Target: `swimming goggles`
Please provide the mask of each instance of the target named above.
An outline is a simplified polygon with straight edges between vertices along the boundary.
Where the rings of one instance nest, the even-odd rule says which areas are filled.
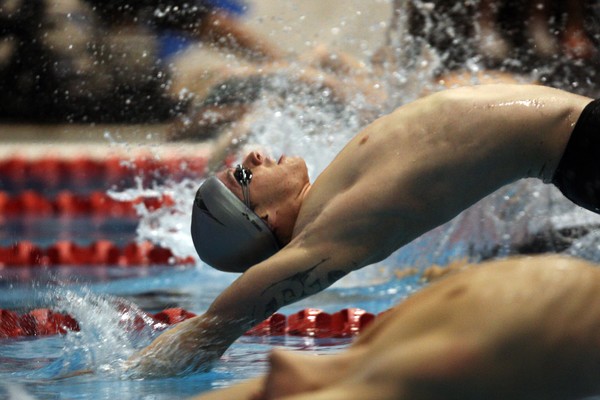
[[[242,189],[243,201],[246,206],[251,209],[250,203],[249,190],[249,185],[252,179],[253,175],[251,170],[242,166],[242,165],[238,164],[235,169],[233,175],[236,180],[240,185]]]

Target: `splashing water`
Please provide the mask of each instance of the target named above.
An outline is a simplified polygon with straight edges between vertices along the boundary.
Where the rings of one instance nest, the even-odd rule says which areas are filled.
[[[142,203],[136,205],[136,211],[141,219],[137,228],[137,240],[141,242],[148,241],[170,249],[175,257],[182,257],[195,256],[195,252],[189,231],[192,205],[196,190],[202,181],[187,179],[177,182],[171,180],[165,183],[155,184],[148,188],[143,186],[141,179],[136,179],[137,186],[120,191],[112,190],[107,193],[112,197],[122,201],[130,201],[140,197],[161,197],[166,195],[173,199],[174,205],[167,205],[151,211]]]
[[[28,373],[28,378],[47,379],[54,379],[89,373],[122,376],[124,372],[124,363],[141,345],[148,344],[154,333],[160,329],[165,329],[165,325],[159,324],[133,304],[122,299],[117,299],[110,296],[95,294],[84,287],[78,291],[61,288],[54,289],[50,295],[53,299],[56,309],[62,310],[75,318],[79,322],[80,332],[68,332],[64,338],[63,351],[60,357],[45,367],[32,373]]]
[[[28,394],[24,386],[19,384],[15,383],[8,382],[3,384],[3,386],[6,391],[7,400],[36,400],[34,397]]]
[[[259,99],[256,104],[254,113],[255,117],[248,140],[249,147],[255,146],[266,149],[274,156],[285,154],[301,156],[306,162],[309,169],[309,175],[314,179],[329,163],[347,142],[356,134],[360,127],[359,118],[357,111],[363,104],[360,98],[353,99],[356,103],[351,103],[341,110],[338,104],[329,104],[321,102],[315,102],[311,95],[303,91],[292,93],[286,97],[285,101],[266,95]],[[278,84],[284,89],[289,83],[283,81]],[[245,154],[249,148],[245,146],[240,153]],[[323,89],[322,94],[325,98],[330,95]]]

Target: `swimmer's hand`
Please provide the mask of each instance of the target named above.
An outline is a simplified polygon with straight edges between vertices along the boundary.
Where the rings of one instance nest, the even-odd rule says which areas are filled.
[[[205,314],[184,321],[163,333],[148,346],[130,358],[125,365],[128,374],[132,377],[152,377],[156,378],[163,377],[181,375],[209,370],[214,362],[220,357],[234,340],[226,340],[227,334],[220,329],[222,327],[217,318],[211,318]]]

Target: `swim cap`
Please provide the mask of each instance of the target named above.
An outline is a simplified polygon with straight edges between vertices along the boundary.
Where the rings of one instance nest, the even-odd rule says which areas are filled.
[[[279,245],[273,233],[262,219],[248,207],[216,177],[210,177],[201,185],[196,194],[192,212],[191,233],[195,249],[202,260],[212,267],[227,272],[243,272],[250,267],[268,258],[279,250]]]

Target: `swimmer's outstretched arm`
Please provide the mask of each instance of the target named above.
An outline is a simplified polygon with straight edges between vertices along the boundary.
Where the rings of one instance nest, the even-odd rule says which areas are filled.
[[[199,371],[208,370],[230,345],[252,327],[270,316],[280,308],[323,290],[351,271],[341,265],[356,265],[351,263],[345,263],[345,256],[322,256],[329,247],[322,244],[315,248],[289,246],[270,258],[248,270],[219,295],[204,314],[182,322],[162,334],[150,345],[127,361],[128,368],[133,375],[158,377],[176,375]],[[328,254],[337,254],[332,251]]]

